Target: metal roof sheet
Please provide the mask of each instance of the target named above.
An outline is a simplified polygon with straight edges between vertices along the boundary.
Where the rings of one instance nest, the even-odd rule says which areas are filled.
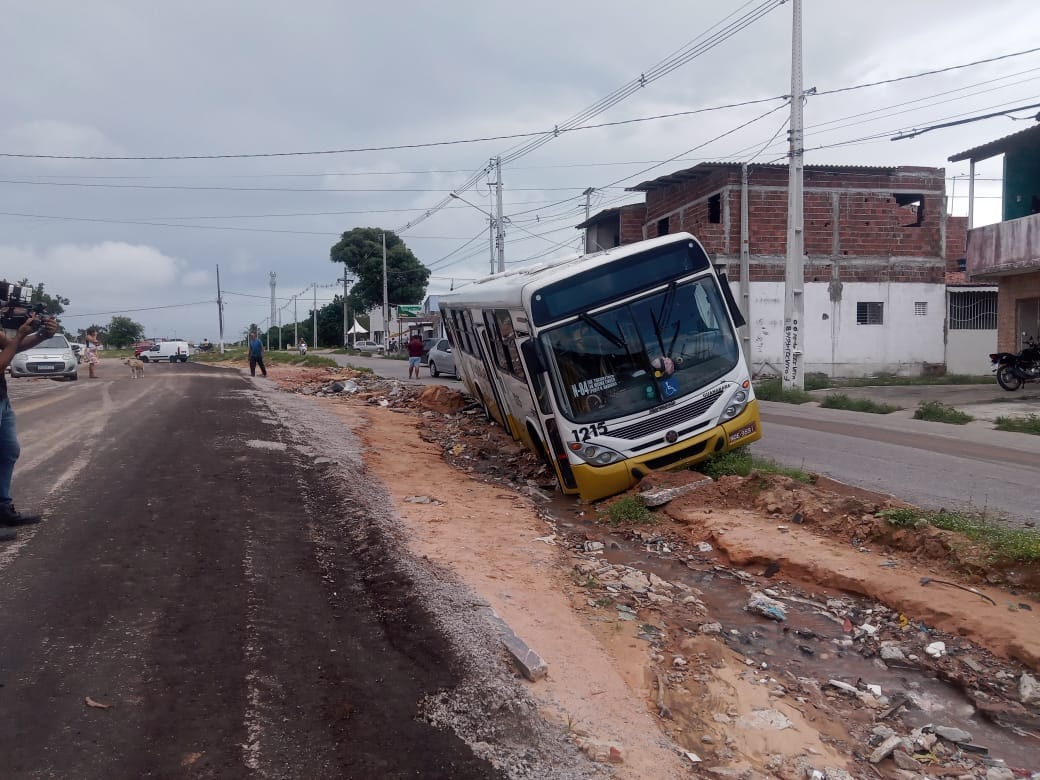
[[[964,160],[980,161],[1025,146],[1040,146],[1040,124],[1028,128],[956,154],[947,159],[951,162],[958,162]],[[1038,121],[1040,121],[1040,114],[1038,114]]]

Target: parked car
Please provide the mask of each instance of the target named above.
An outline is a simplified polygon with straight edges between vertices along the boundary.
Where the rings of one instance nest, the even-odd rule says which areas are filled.
[[[438,343],[441,339],[437,337],[429,337],[423,339],[423,348],[421,360],[421,364],[425,364],[428,363],[428,355],[431,347]]]
[[[428,363],[430,374],[434,377],[438,377],[442,373],[449,373],[457,378],[458,376],[451,344],[447,338],[437,339],[433,345],[429,348],[428,355]]]
[[[10,365],[10,374],[12,378],[25,377],[47,377],[55,379],[67,379],[74,382],[78,377],[78,362],[75,353],[66,337],[57,333],[36,346],[15,354]]]
[[[85,347],[83,344],[76,342],[71,342],[70,346],[74,353],[76,357],[78,363],[82,361],[82,358]]]
[[[172,363],[177,362],[187,362],[190,352],[190,347],[186,341],[166,341],[155,344],[137,355],[142,362],[154,362],[166,360]]]
[[[354,341],[353,349],[357,351],[368,352],[373,352],[379,354],[384,354],[385,350],[384,345],[368,340]]]

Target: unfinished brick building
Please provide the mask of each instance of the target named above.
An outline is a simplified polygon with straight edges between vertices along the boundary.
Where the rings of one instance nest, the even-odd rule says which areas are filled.
[[[945,169],[918,167],[811,166],[805,166],[804,181],[806,369],[836,376],[855,376],[885,371],[912,375],[945,364],[946,274],[957,271],[958,251],[963,253],[964,220],[945,215]],[[630,190],[645,193],[645,216],[639,236],[617,224],[619,243],[683,231],[693,233],[727,274],[748,320],[744,348],[756,374],[775,373],[780,360],[787,225],[787,165],[751,165],[744,182],[740,163],[705,163],[637,185]],[[741,278],[742,190],[747,189],[748,278]],[[599,236],[609,232],[610,218],[588,220],[598,225]]]

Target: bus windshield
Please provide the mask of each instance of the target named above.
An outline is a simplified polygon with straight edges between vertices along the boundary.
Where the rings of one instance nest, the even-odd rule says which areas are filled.
[[[737,341],[721,294],[713,277],[706,276],[669,286],[650,295],[595,314],[583,314],[570,323],[543,332],[540,337],[550,360],[550,371],[562,412],[576,423],[621,417],[643,411],[698,390],[733,369],[739,357]]]

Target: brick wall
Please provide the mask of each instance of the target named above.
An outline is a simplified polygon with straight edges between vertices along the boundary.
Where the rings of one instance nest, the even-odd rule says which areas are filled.
[[[642,241],[644,237],[643,232],[646,217],[646,208],[644,204],[634,204],[636,205],[622,207],[620,214],[620,225],[619,232],[621,245]]]
[[[947,218],[944,227],[945,189],[944,169],[907,167],[886,170],[805,170],[804,218],[807,281],[830,278],[830,261],[839,261],[841,278],[851,281],[898,281],[943,282],[944,260],[949,257],[955,268],[966,235],[961,218]],[[740,254],[740,171],[738,167],[707,168],[703,175],[646,192],[646,237],[658,236],[658,220],[669,218],[668,233],[685,230],[698,237],[708,254],[727,259]],[[749,172],[749,244],[752,257],[752,279],[771,280],[775,277],[768,258],[786,255],[787,231],[787,167],[752,167]],[[810,263],[827,258],[826,266],[810,271]],[[916,194],[924,211],[919,220],[917,203],[906,203]],[[712,198],[718,198],[718,208],[712,209]],[[731,278],[738,277],[731,261]],[[906,262],[893,261],[889,258],[906,258]],[[934,257],[936,262],[920,262]]]
[[[1005,276],[1000,278],[998,289],[998,350],[1013,352],[1018,350],[1017,300],[1040,298],[1040,272]]]

